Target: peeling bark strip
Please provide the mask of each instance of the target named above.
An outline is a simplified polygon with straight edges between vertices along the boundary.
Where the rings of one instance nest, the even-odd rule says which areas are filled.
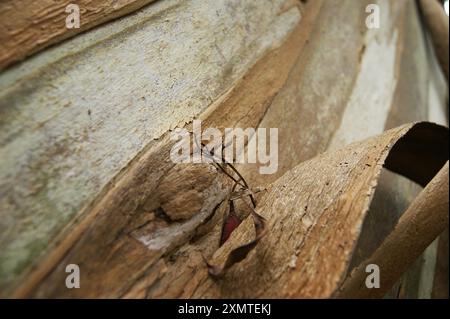
[[[387,156],[386,167],[425,184],[431,179],[447,160],[448,153],[448,132],[445,128],[423,122],[414,126],[409,125],[388,131],[380,136],[356,143],[338,151],[327,153],[299,165],[287,173],[268,188],[267,195],[262,198],[258,207],[268,221],[268,234],[260,241],[255,254],[251,253],[248,259],[230,271],[227,282],[241,281],[240,288],[234,287],[233,291],[238,291],[244,287],[252,287],[251,291],[247,290],[242,296],[275,297],[329,297],[343,279],[365,215],[368,209],[381,168]],[[404,163],[409,169],[404,169],[398,166],[408,152],[410,161]],[[426,172],[420,172],[419,167],[427,167]],[[271,283],[270,292],[268,288],[267,283]]]
[[[324,163],[304,162],[331,148],[338,149],[348,143],[381,133],[385,129],[420,120],[440,121],[440,116],[427,116],[432,108],[439,109],[446,96],[438,70],[432,67],[435,57],[427,50],[414,1],[377,1],[382,10],[382,29],[367,31],[365,6],[373,1],[338,0],[316,1],[163,0],[146,7],[132,15],[86,32],[32,57],[0,74],[0,292],[1,296],[62,297],[152,297],[327,296],[332,289],[321,292],[295,278],[298,272],[300,280],[332,280],[340,270],[333,267],[335,259],[352,255],[347,236],[355,239],[361,230],[353,224],[365,198],[369,202],[375,182],[366,175],[375,171],[373,162],[354,164],[350,152],[340,160],[328,153]],[[270,189],[259,195],[257,211],[266,219],[266,236],[241,260],[224,270],[219,279],[209,275],[203,256],[213,265],[225,265],[232,251],[257,238],[252,215],[244,219],[221,247],[222,221],[227,211],[231,182],[212,166],[175,165],[169,160],[170,142],[167,132],[198,117],[210,127],[280,127],[280,167],[277,174],[262,177],[251,165],[235,166],[252,187],[274,182]],[[434,151],[448,137],[423,124],[413,127],[414,133],[396,143],[397,153],[407,157],[393,157],[390,166],[409,167],[415,155]],[[81,289],[68,290],[65,286],[65,266],[70,263],[81,265]],[[445,160],[406,171],[424,185]],[[414,192],[403,185],[387,190],[408,203]],[[240,215],[246,190],[232,194]],[[384,153],[381,146],[371,151],[358,144],[367,154]],[[326,249],[319,248],[329,240],[343,242]],[[405,209],[395,203],[388,208],[400,212]],[[381,182],[376,191],[387,191]],[[328,256],[324,263],[315,259]],[[367,94],[369,86],[376,94]]]
[[[42,280],[30,296],[41,297],[145,297],[150,298],[173,297],[218,297],[229,298],[252,297],[331,297],[343,280],[365,216],[369,207],[383,164],[388,168],[407,175],[411,179],[427,184],[448,158],[448,129],[427,122],[413,125],[407,125],[387,131],[383,134],[316,157],[295,167],[269,186],[258,202],[257,210],[265,220],[266,233],[258,242],[255,248],[242,254],[236,248],[249,243],[254,235],[252,216],[247,217],[232,234],[223,246],[219,247],[221,228],[218,222],[226,209],[226,205],[220,205],[208,229],[203,231],[201,236],[165,237],[165,241],[169,240],[169,245],[147,247],[127,236],[123,236],[102,248],[97,244],[105,235],[99,234],[98,225],[107,224],[105,231],[118,226],[116,222],[103,218],[99,218],[95,232],[79,241],[72,250],[47,277]],[[63,266],[69,262],[83,265],[85,280],[80,289],[72,290],[64,289],[59,283],[65,275]],[[204,262],[204,256],[215,265],[222,265],[219,278],[210,276],[208,266]],[[153,229],[151,220],[147,227],[147,232]],[[144,215],[135,215],[134,219],[139,220]],[[127,266],[123,268],[123,260],[127,260]],[[237,263],[228,264],[230,258]],[[404,169],[400,164],[407,165],[409,169]],[[410,160],[404,163],[405,155]],[[231,256],[236,251],[237,257]]]
[[[419,4],[424,17],[425,23],[431,36],[435,51],[442,70],[448,82],[449,80],[449,20],[440,1],[436,0],[419,0]]]
[[[261,238],[265,235],[266,231],[266,220],[259,214],[249,205],[251,209],[251,216],[254,224],[255,230],[255,238],[248,243],[234,249],[230,252],[223,265],[212,265],[207,262],[208,270],[209,273],[214,276],[218,276],[223,275],[224,272],[233,265],[245,259],[250,251],[257,245]],[[234,207],[232,200],[230,206]]]
[[[114,212],[115,217],[131,215],[154,188],[143,189],[143,185],[152,182],[145,180],[135,191],[134,206],[121,208],[120,214],[113,210],[93,208],[131,166],[131,162],[159,142],[168,130],[188,122],[205,111],[226,103],[228,111],[237,109],[233,116],[242,117],[250,110],[254,111],[249,125],[257,125],[273,98],[283,85],[302,47],[313,20],[308,16],[306,26],[299,27],[301,17],[297,1],[277,0],[262,4],[258,1],[167,0],[145,7],[136,14],[87,32],[27,60],[18,67],[7,70],[0,75],[0,194],[0,213],[4,222],[0,223],[0,286],[5,294],[22,280],[28,272],[44,274],[48,266],[40,259],[50,252],[49,263],[60,257],[88,223],[84,218],[85,212]],[[146,164],[148,171],[135,177],[151,176],[156,182],[171,166],[169,154],[162,152],[154,164]],[[124,188],[114,201],[132,194],[131,188]],[[112,59],[104,59],[105,51]],[[230,119],[228,128],[236,124]],[[250,82],[243,81],[244,74]],[[54,247],[65,246],[62,250]]]
[[[119,1],[107,0],[79,0],[75,1],[67,0],[60,1],[46,0],[1,0],[0,5],[0,70],[22,59],[51,45],[108,21],[127,14],[155,1],[156,0],[123,0]],[[80,28],[68,29],[65,22],[68,15],[65,10],[68,5],[74,3],[80,7],[81,22]]]
[[[401,217],[397,225],[393,231],[371,257],[353,270],[335,296],[342,298],[381,298],[393,285],[408,268],[432,242],[436,238],[448,227],[449,217],[449,183],[448,179],[449,171],[448,160],[445,165],[413,202],[407,210]],[[380,272],[380,289],[368,289],[365,284],[367,274],[365,270],[368,264],[375,264],[379,266]]]

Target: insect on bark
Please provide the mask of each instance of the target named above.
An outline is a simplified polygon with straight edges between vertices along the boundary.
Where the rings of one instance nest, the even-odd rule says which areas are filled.
[[[225,146],[222,147],[222,158],[216,158],[207,148],[202,142],[200,147],[197,143],[197,148],[201,151],[202,155],[206,156],[212,159],[212,164],[216,166],[219,170],[234,182],[227,199],[229,208],[224,220],[222,227],[222,231],[220,239],[220,246],[222,246],[229,238],[234,230],[240,225],[242,221],[236,213],[236,207],[233,201],[240,199],[250,208],[251,214],[254,224],[256,235],[254,239],[250,242],[240,246],[232,250],[227,257],[224,265],[212,265],[205,259],[208,269],[210,275],[215,276],[220,276],[229,268],[233,265],[245,259],[248,254],[258,243],[261,238],[265,235],[266,231],[265,225],[266,221],[256,210],[256,201],[253,192],[243,177],[235,167],[230,163],[226,161],[223,155],[223,150]],[[250,199],[250,204],[245,200],[246,196]]]

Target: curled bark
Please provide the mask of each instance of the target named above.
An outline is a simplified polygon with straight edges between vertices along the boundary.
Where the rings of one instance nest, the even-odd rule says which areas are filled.
[[[449,77],[449,20],[447,15],[446,15],[442,6],[437,0],[420,0],[419,3],[424,17],[425,23],[431,36],[437,57],[448,83]]]
[[[408,268],[432,242],[436,238],[448,227],[449,216],[448,187],[448,161],[440,171],[419,195],[401,217],[397,225],[393,231],[371,257],[353,270],[340,289],[336,296],[340,298],[381,298],[394,284]],[[369,289],[365,283],[367,275],[366,266],[370,264],[378,265],[380,272],[380,287]]]
[[[280,0],[269,1],[165,0],[149,5],[130,16],[77,36],[0,74],[1,177],[0,194],[0,295],[23,297],[316,297],[330,296],[347,273],[357,238],[373,239],[360,228],[369,205],[385,157],[385,165],[425,186],[447,159],[447,131],[430,123],[401,127],[377,137],[334,152],[317,155],[378,134],[389,128],[422,120],[440,121],[439,112],[444,97],[443,78],[423,60],[436,61],[424,40],[414,1],[380,1],[383,28],[367,29],[365,8],[371,1],[314,1]],[[273,175],[260,175],[257,165],[235,165],[248,182],[248,186],[234,193],[228,175],[237,172],[210,165],[180,165],[170,162],[170,130],[188,124],[194,118],[202,119],[206,127],[279,128],[279,170]],[[80,264],[82,276],[81,289],[68,290],[64,284],[66,264]],[[265,219],[263,237],[254,226],[262,223],[240,199],[254,194],[259,203],[255,210]],[[224,236],[222,222],[229,208],[230,193],[239,219]],[[391,194],[407,202],[416,193],[401,185]],[[210,275],[203,257],[214,265],[225,265],[217,278]],[[392,209],[399,212],[405,207],[393,202]],[[49,31],[62,20],[57,15]],[[256,188],[270,185],[257,195]],[[123,0],[120,4],[146,2]]]
[[[192,226],[188,232],[186,226],[182,237],[171,236],[158,239],[158,235],[170,232],[153,233],[153,245],[125,237],[108,245],[110,253],[92,256],[89,243],[101,241],[98,231],[89,233],[90,242],[80,241],[70,252],[35,289],[32,295],[42,297],[60,296],[71,297],[79,296],[140,297],[154,298],[169,297],[215,297],[228,298],[251,297],[331,297],[345,278],[351,256],[358,238],[364,218],[367,212],[383,165],[423,184],[427,184],[448,159],[448,132],[446,128],[427,123],[412,124],[390,130],[381,135],[358,142],[336,151],[326,153],[298,165],[269,186],[258,202],[257,210],[266,220],[265,226],[267,233],[259,239],[255,248],[238,255],[244,258],[234,258],[232,253],[255,238],[252,216],[247,217],[231,235],[224,245],[219,248],[220,224],[215,224],[226,207],[222,206],[211,220],[209,229],[196,236],[193,221],[186,221]],[[82,264],[89,281],[77,291],[62,288],[59,284],[65,274],[63,266],[68,263]],[[226,266],[221,269],[219,278],[211,276],[203,257]],[[210,215],[214,207],[210,203],[210,209],[204,211],[203,216]],[[177,234],[175,227],[182,227],[173,225],[170,233]],[[124,257],[128,264],[125,268],[123,262]],[[234,263],[227,263],[230,257]],[[154,243],[166,243],[159,246]]]

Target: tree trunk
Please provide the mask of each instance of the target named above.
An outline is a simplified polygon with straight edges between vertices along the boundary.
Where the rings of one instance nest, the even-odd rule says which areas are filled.
[[[0,4],[0,69],[0,249],[0,295],[10,297],[215,298],[294,297],[330,297],[361,296],[361,267],[374,256],[392,256],[401,249],[407,257],[381,268],[382,295],[431,298],[438,242],[430,243],[448,227],[448,211],[441,211],[449,196],[441,192],[428,196],[426,184],[448,186],[448,176],[436,175],[448,160],[448,90],[441,56],[437,60],[433,44],[440,33],[428,35],[416,2],[379,0],[380,28],[368,28],[366,6],[375,1],[338,0],[316,1],[278,0],[271,1],[199,0],[120,1],[115,7],[108,1],[80,1],[81,29],[71,30],[64,28],[66,0],[55,7],[47,0],[32,5],[23,0],[24,9],[19,15],[12,0]],[[171,132],[176,128],[193,129],[193,119],[202,119],[202,128],[278,128],[278,170],[273,174],[260,174],[260,165],[177,164],[171,161]],[[423,235],[408,237],[407,251],[395,238],[399,228],[409,231],[417,219],[399,218],[403,213],[424,216],[421,207],[435,203],[440,214],[435,219],[421,223]],[[233,204],[241,222],[222,246],[223,221]],[[80,289],[68,289],[65,284],[68,264],[80,266]],[[231,176],[242,177],[248,185],[236,194]],[[359,282],[351,282],[351,270],[359,271]],[[448,273],[448,267],[436,267],[441,272]],[[256,201],[253,209],[249,193]]]

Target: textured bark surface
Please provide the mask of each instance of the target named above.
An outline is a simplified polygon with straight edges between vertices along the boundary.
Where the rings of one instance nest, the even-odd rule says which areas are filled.
[[[338,150],[348,144],[410,122],[428,120],[444,124],[447,87],[425,37],[414,1],[378,1],[383,13],[380,30],[365,28],[365,6],[372,1],[254,1],[193,1],[169,0],[155,2],[131,15],[102,26],[46,50],[0,74],[0,178],[0,293],[7,296],[62,297],[153,297],[330,296],[351,268],[369,256],[377,248],[363,243],[382,242],[390,230],[367,232],[363,216],[373,216],[374,225],[380,225],[386,215],[392,228],[407,205],[419,190],[417,185],[393,175],[381,179],[376,192],[392,192],[392,214],[377,214],[376,206],[387,198],[377,195],[370,206],[374,188],[387,149],[407,128],[396,129],[380,139],[359,144],[358,155],[349,155],[345,149],[316,158],[321,152]],[[270,231],[244,261],[226,271],[227,280],[215,281],[207,275],[203,257],[219,265],[233,247],[255,238],[250,217],[245,220],[222,248],[218,250],[222,218],[227,208],[222,202],[229,192],[230,181],[210,166],[180,166],[170,162],[170,129],[189,125],[193,118],[202,118],[204,127],[279,127],[279,167],[276,175],[259,175],[257,165],[236,165],[251,186],[268,186],[272,191],[258,195],[260,213],[268,218]],[[69,262],[81,265],[82,289],[68,290],[64,286],[65,267]],[[325,193],[327,175],[337,183],[329,194]],[[345,212],[350,212],[338,230],[331,228]],[[327,261],[318,245],[332,251]],[[426,171],[417,182],[428,180],[434,175]],[[373,163],[367,167],[361,154],[368,154]],[[322,176],[310,175],[316,169],[324,169]],[[338,235],[348,241],[326,240]],[[246,205],[237,207],[244,216]],[[266,290],[271,282],[276,289]],[[371,152],[364,144],[375,146]],[[310,188],[300,194],[301,186]],[[270,206],[279,202],[278,210]]]
[[[0,70],[28,56],[62,40],[66,39],[100,24],[134,11],[156,0],[121,0],[117,1],[107,0],[100,1],[96,0],[62,1],[42,0],[38,1],[28,0],[5,0],[0,3],[0,41],[2,45],[0,49]],[[77,4],[80,9],[80,28],[68,29],[66,25],[66,19],[68,15],[65,8],[70,4]]]
[[[448,192],[448,162],[417,197],[402,216],[394,229],[371,257],[353,270],[340,289],[336,296],[343,298],[382,298],[388,290],[413,263],[420,255],[448,226],[449,211]],[[374,264],[380,267],[381,280],[379,289],[367,289],[365,281],[367,276],[366,267],[370,264]]]
[[[2,157],[1,180],[1,211],[3,215],[1,245],[1,282],[5,284],[13,274],[19,274],[51,244],[59,242],[54,237],[71,222],[79,223],[75,218],[92,209],[92,201],[113,184],[112,179],[153,140],[157,139],[168,130],[191,120],[223,95],[266,53],[281,45],[300,19],[299,9],[290,1],[276,1],[264,6],[254,6],[252,2],[204,1],[164,1],[144,9],[134,16],[89,33],[25,63],[3,74],[0,88]],[[258,107],[259,101],[266,102],[286,79],[274,70],[289,72],[289,59],[293,60],[299,49],[289,42],[284,41],[286,49],[280,50],[274,59],[265,60],[262,67],[255,67],[262,75],[257,82],[247,84],[257,90],[253,96],[265,90],[264,94],[256,99],[246,98]],[[155,162],[155,179],[163,173],[162,162]],[[261,68],[269,66],[274,71],[266,72]],[[111,58],[105,61],[103,55],[106,51]],[[256,112],[251,120],[259,119]],[[13,228],[7,220],[14,220]]]
[[[424,18],[426,24],[432,39],[438,60],[448,81],[449,77],[449,19],[438,0],[420,0],[419,2]]]
[[[324,154],[303,163],[289,171],[265,190],[256,209],[267,221],[268,232],[244,261],[233,266],[219,279],[209,276],[204,258],[214,265],[220,265],[232,249],[253,239],[253,225],[250,216],[234,231],[226,244],[219,248],[220,228],[219,222],[225,209],[223,203],[218,210],[208,209],[210,224],[198,234],[196,229],[201,223],[200,218],[208,218],[202,213],[198,214],[196,227],[186,228],[187,223],[192,225],[193,219],[181,224],[175,223],[167,226],[167,231],[156,228],[157,219],[151,218],[154,199],[147,203],[147,208],[139,212],[139,225],[130,225],[131,219],[122,215],[113,221],[101,216],[82,237],[62,261],[31,295],[41,297],[104,297],[158,298],[189,297],[199,298],[212,297],[231,298],[254,297],[330,297],[336,290],[344,277],[366,213],[373,195],[379,175],[386,157],[386,167],[403,174],[423,185],[431,179],[447,159],[448,130],[424,123],[410,129],[411,125],[391,130],[379,137],[353,144],[341,150]],[[83,264],[85,284],[80,289],[70,290],[59,284],[66,276],[64,269],[67,263]],[[126,205],[110,203],[108,209],[117,213]],[[121,195],[113,190],[109,198],[117,198]],[[128,235],[117,238],[117,230]],[[99,249],[99,241],[104,241],[105,249]],[[177,236],[181,227],[185,230],[182,237]],[[127,184],[127,189],[138,188],[133,184]],[[154,151],[158,154],[165,152],[164,148]],[[222,203],[218,196],[215,205]]]

